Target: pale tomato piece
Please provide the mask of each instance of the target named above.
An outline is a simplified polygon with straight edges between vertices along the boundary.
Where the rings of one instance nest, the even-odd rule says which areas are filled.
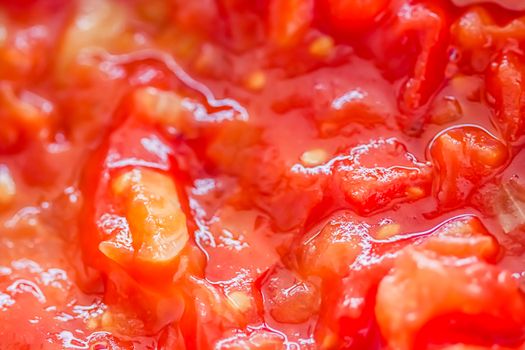
[[[510,273],[474,259],[462,259],[440,256],[433,252],[408,249],[397,259],[392,271],[381,281],[377,294],[377,302],[375,306],[375,312],[380,330],[388,346],[395,349],[411,349],[415,344],[418,334],[426,324],[436,319],[464,319],[466,323],[465,335],[478,336],[481,340],[480,329],[490,334],[517,337],[522,331],[522,326],[525,321],[525,299],[517,283]],[[429,342],[440,337],[442,333],[449,331],[445,325],[439,331],[431,334]]]
[[[235,292],[227,294],[219,287],[204,280],[193,278],[194,287],[192,292],[196,306],[197,316],[202,324],[216,324],[217,329],[221,329],[225,326],[234,327],[247,325],[249,309],[255,305],[247,305],[253,297],[250,292]]]
[[[18,150],[22,145],[24,141],[32,140],[35,141],[50,141],[51,138],[56,128],[56,120],[54,111],[55,107],[52,102],[30,91],[23,90],[19,92],[12,83],[5,82],[0,82],[0,119],[2,120],[3,126],[0,131],[0,152],[9,152]]]
[[[148,286],[167,288],[173,284],[173,279],[177,272],[181,273],[188,268],[196,267],[194,263],[201,260],[198,253],[189,242],[186,213],[184,213],[185,199],[181,197],[182,193],[179,189],[181,172],[175,169],[173,150],[168,142],[157,130],[130,117],[109,136],[109,142],[93,160],[92,167],[85,177],[85,187],[95,189],[87,193],[85,206],[86,220],[82,228],[82,238],[84,257],[91,266],[95,266],[108,275],[123,272],[138,281],[148,281]]]
[[[0,14],[0,62],[2,63],[0,69],[0,75],[3,81],[17,81],[27,86],[31,85],[31,79],[45,72],[46,68],[52,61],[54,57],[49,54],[58,39],[56,33],[48,26],[54,19],[45,18],[37,23],[30,21],[19,21],[20,18],[11,15],[8,8],[12,3],[2,3],[2,10]],[[33,4],[22,5],[27,1],[22,1],[15,4],[24,7],[24,13],[28,13],[28,9]],[[64,9],[68,8],[68,4],[62,4]]]
[[[485,203],[490,203],[489,205],[495,213],[501,226],[506,233],[509,233],[515,230],[524,228],[525,224],[525,187],[523,183],[523,174],[521,177],[516,174],[507,181],[503,181],[497,189],[495,195],[490,197]]]
[[[492,46],[496,44],[490,30],[492,28],[500,28],[494,25],[493,20],[488,11],[482,7],[474,7],[463,14],[451,27],[451,33],[453,42],[458,51],[459,63],[465,63],[476,72],[484,72],[489,64],[492,54]]]
[[[4,209],[8,207],[15,201],[16,197],[16,183],[10,170],[6,165],[0,165],[0,209]]]
[[[438,136],[430,146],[430,154],[437,173],[434,184],[438,201],[442,207],[447,209],[459,206],[466,200],[474,189],[496,173],[506,162],[508,158],[508,151],[504,144],[480,127],[467,126],[450,129]]]

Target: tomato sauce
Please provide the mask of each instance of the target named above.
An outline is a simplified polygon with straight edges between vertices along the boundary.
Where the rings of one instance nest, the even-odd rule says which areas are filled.
[[[452,350],[525,349],[525,54],[525,8],[520,1],[400,0],[24,0],[0,2],[0,349],[123,349],[232,350],[331,349]]]

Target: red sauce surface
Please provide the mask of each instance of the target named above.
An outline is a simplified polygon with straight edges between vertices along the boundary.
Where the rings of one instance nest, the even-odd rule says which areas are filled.
[[[525,349],[525,150],[525,10],[520,1],[315,0],[23,0],[0,2],[0,349],[204,349],[225,350],[336,349],[447,350]]]

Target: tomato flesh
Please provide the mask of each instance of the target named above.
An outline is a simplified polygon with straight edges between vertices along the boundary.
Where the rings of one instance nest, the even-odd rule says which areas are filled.
[[[525,349],[525,214],[524,87],[525,9],[515,1],[407,0],[52,0],[0,1],[0,349],[13,349],[340,350]]]

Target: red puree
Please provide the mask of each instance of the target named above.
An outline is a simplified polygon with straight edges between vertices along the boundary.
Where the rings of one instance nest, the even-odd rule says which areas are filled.
[[[334,349],[447,350],[525,349],[525,54],[525,12],[520,0],[465,1],[419,0],[8,0],[0,2],[0,349],[199,349],[227,350]]]

